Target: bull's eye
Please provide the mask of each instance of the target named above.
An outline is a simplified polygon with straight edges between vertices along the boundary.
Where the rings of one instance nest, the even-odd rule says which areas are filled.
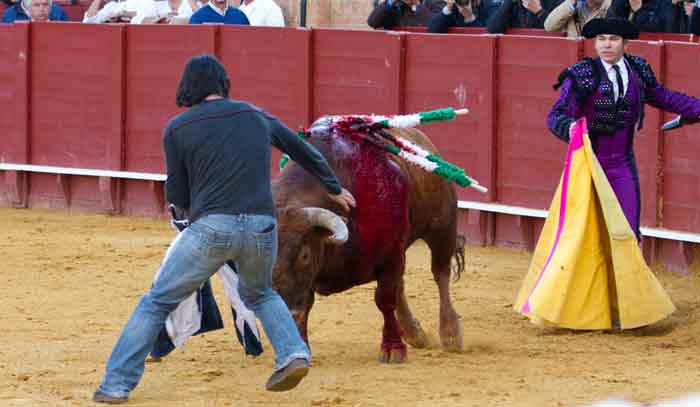
[[[305,245],[301,247],[298,258],[298,262],[300,267],[307,267],[309,264],[311,255],[311,251],[309,246]]]

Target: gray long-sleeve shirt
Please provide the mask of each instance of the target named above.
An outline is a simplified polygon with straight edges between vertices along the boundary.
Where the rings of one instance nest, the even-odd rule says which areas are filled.
[[[275,118],[248,103],[227,99],[216,99],[198,104],[172,119],[165,128],[163,141],[167,168],[166,197],[169,202],[189,210],[192,221],[208,214],[275,214],[270,183],[271,144],[280,149],[307,170],[318,177],[329,193],[338,194],[341,190],[340,184],[323,156],[312,146],[304,141]]]

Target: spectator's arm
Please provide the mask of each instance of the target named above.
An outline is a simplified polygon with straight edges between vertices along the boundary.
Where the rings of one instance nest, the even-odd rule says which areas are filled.
[[[572,5],[570,0],[565,0],[555,8],[551,12],[544,21],[544,29],[549,32],[559,32],[564,30],[567,24],[575,16],[575,6]]]
[[[448,11],[450,10],[445,10],[436,15],[429,21],[428,28],[428,33],[447,33],[449,28],[456,26],[456,13],[453,11],[446,15],[444,11]]]
[[[376,6],[367,19],[367,24],[374,29],[390,29],[397,25],[399,15],[399,11],[397,8],[389,6],[386,2],[382,2]]]
[[[487,25],[487,29],[489,33],[504,33],[508,27],[511,17],[512,11],[515,6],[513,0],[503,0],[503,3],[489,19]]]
[[[54,15],[52,20],[55,21],[69,21],[68,17],[64,10],[59,6],[54,3],[52,3],[51,8],[53,9]]]
[[[441,12],[446,5],[446,1],[442,0],[426,0],[423,4],[429,9],[432,14],[437,14]]]
[[[640,31],[645,32],[659,32],[663,31],[663,20],[658,12],[657,2],[654,0],[644,1],[641,8],[634,13],[631,21],[636,24]]]
[[[2,23],[13,23],[15,19],[15,14],[14,7],[8,7],[4,12],[2,20]]]
[[[626,19],[630,17],[629,16],[631,9],[629,5],[628,0],[612,0],[611,6],[608,10],[606,17],[617,17]]]
[[[277,7],[272,7],[270,14],[266,18],[268,26],[280,27],[284,27],[285,25],[284,17],[281,8]]]
[[[102,6],[102,0],[93,0],[88,8],[85,13],[84,16],[83,22],[88,22],[94,18],[95,17]]]

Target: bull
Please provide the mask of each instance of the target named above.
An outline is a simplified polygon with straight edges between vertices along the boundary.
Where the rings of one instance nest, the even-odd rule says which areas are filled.
[[[417,348],[427,347],[428,339],[418,320],[411,313],[404,291],[405,250],[416,240],[423,239],[431,251],[431,271],[437,284],[440,302],[439,317],[439,332],[442,345],[446,350],[456,351],[462,348],[462,330],[459,316],[452,305],[449,289],[453,269],[452,258],[456,260],[454,270],[457,278],[464,269],[464,242],[457,237],[457,198],[453,186],[435,175],[409,164],[366,142],[332,133],[329,118],[321,118],[311,126],[308,140],[325,156],[343,186],[352,192],[358,205],[348,213],[331,201],[320,183],[296,163],[288,164],[273,181],[272,189],[278,216],[279,234],[278,260],[273,273],[273,285],[288,305],[303,338],[308,343],[307,322],[316,294],[329,295],[345,291],[355,286],[377,281],[374,300],[384,319],[379,361],[389,363],[404,362],[407,353],[404,341]],[[412,141],[430,151],[438,152],[428,137],[417,129],[392,129],[392,134]]]

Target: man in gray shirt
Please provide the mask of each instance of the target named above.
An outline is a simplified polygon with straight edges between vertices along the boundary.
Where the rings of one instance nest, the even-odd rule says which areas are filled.
[[[322,155],[276,119],[248,103],[228,99],[229,81],[225,69],[213,56],[193,57],[187,64],[177,93],[177,105],[190,108],[174,118],[166,127],[163,140],[167,167],[166,193],[168,201],[189,212],[192,224],[179,234],[151,289],[141,299],[122,332],[107,363],[104,379],[93,396],[95,402],[124,403],[143,375],[145,360],[153,346],[168,314],[229,260],[236,262],[239,270],[239,293],[246,306],[259,318],[275,352],[275,370],[265,386],[269,391],[284,391],[295,387],[309,371],[310,350],[302,339],[285,303],[272,287],[272,272],[277,252],[277,227],[270,183],[270,169],[271,145],[278,147],[307,170],[318,177],[331,199],[348,211],[355,203],[354,197],[342,187]]]

